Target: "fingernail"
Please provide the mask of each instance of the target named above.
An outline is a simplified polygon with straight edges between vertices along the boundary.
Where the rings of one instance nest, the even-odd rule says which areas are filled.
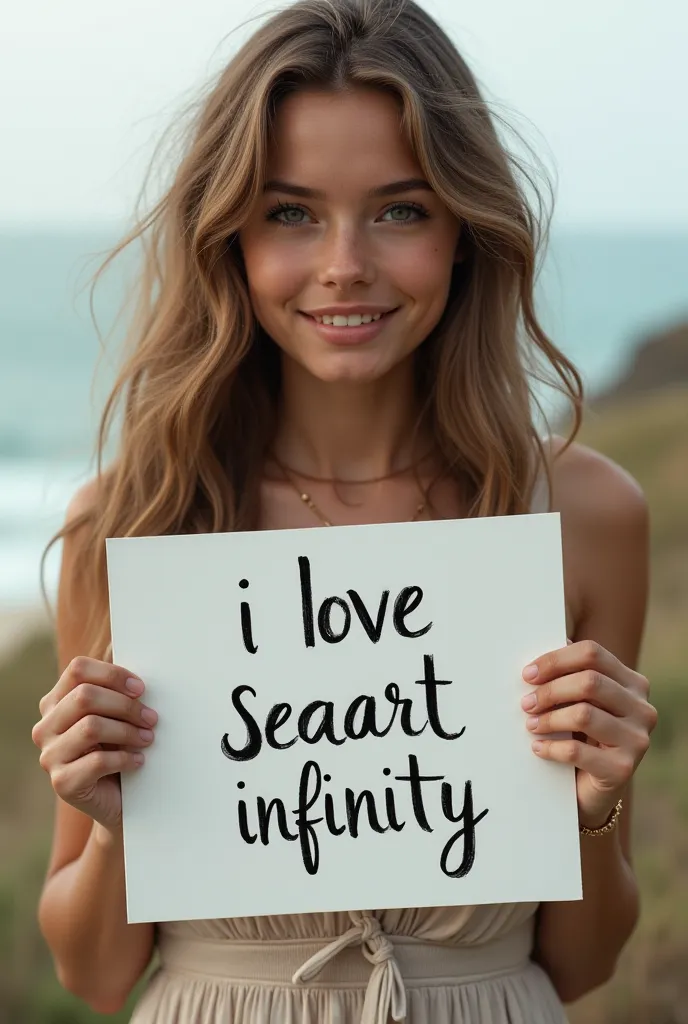
[[[146,742],[150,742],[153,738],[153,731],[148,729],[139,729],[139,734],[142,740]]]
[[[143,707],[141,711],[141,717],[143,721],[151,725],[155,724],[158,719],[157,713],[152,709],[147,707]]]
[[[134,763],[138,765],[142,765],[145,761],[145,757],[143,753],[134,753],[132,756]]]
[[[135,695],[140,695],[144,689],[144,685],[142,681],[134,677],[128,677],[125,683],[126,689],[131,693]]]
[[[535,753],[539,753],[543,747],[543,742],[538,740],[537,740],[532,743],[532,749]]]
[[[527,724],[527,728],[534,731],[537,727],[539,719],[538,716],[529,716],[526,723]]]
[[[536,694],[532,693],[528,693],[522,698],[521,703],[522,708],[527,711],[535,707],[537,700]]]
[[[531,664],[526,666],[523,670],[522,674],[522,678],[526,681],[532,681],[537,678],[538,672],[538,666],[534,664]]]

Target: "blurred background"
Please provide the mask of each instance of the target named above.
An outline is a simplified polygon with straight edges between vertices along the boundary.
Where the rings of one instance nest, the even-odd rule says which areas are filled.
[[[684,1024],[688,1021],[688,393],[688,67],[685,61],[688,9],[680,0],[580,0],[574,5],[541,0],[481,0],[481,4],[423,3],[449,31],[475,72],[490,102],[538,153],[556,189],[552,233],[537,292],[543,325],[584,374],[589,398],[582,439],[620,462],[640,481],[650,501],[653,525],[652,599],[641,668],[650,677],[660,719],[653,746],[637,777],[635,856],[643,894],[643,917],[612,982],[570,1011],[571,1020],[596,1024]],[[39,556],[77,486],[89,475],[96,422],[117,355],[118,333],[113,334],[105,360],[90,316],[87,285],[98,259],[128,226],[154,147],[162,133],[252,28],[239,24],[269,9],[225,0],[121,0],[115,5],[76,0],[25,0],[4,10],[0,52],[0,312],[0,1022],[23,1024],[83,1024],[100,1018],[59,989],[35,921],[35,909],[47,855],[52,819],[52,796],[29,737],[39,698],[55,682],[54,652],[39,587]],[[95,309],[101,331],[107,335],[135,262],[130,257],[110,271],[96,292]],[[47,565],[48,592],[53,596],[61,552],[56,548]]]

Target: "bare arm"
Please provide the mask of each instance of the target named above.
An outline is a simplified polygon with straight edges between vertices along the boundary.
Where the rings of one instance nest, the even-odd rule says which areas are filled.
[[[85,825],[72,819],[71,809],[57,811],[61,822],[56,828],[56,840],[61,832],[69,833],[70,842],[79,833],[86,839],[79,853],[47,877],[38,911],[41,929],[52,952],[58,978],[64,987],[87,1002],[91,1008],[101,1013],[113,1013],[121,1008],[150,960],[153,944],[153,924],[128,925],[126,919],[123,852],[121,840],[88,819]]]
[[[40,927],[52,953],[59,981],[67,989],[86,1001],[96,1012],[111,1013],[121,1008],[151,958],[155,926],[151,924],[128,925],[126,919],[123,850],[121,828],[115,813],[106,813],[106,800],[93,813],[99,813],[105,825],[89,815],[91,797],[82,799],[85,812],[77,808],[72,784],[61,780],[58,749],[64,749],[65,737],[83,727],[87,719],[82,716],[68,732],[60,733],[60,727],[48,726],[58,713],[55,700],[48,694],[41,703],[42,721],[34,728],[34,741],[42,747],[41,761],[58,793],[52,853],[39,908]],[[79,624],[83,616],[79,607],[69,607],[65,595],[79,537],[73,534],[65,540],[57,612],[57,639],[62,688],[62,706],[80,699],[77,691],[105,695],[106,689],[88,684],[89,666],[72,661],[82,653],[82,638]],[[107,691],[108,698],[140,711],[140,702],[127,698],[123,686],[120,693]],[[83,673],[84,684],[71,689],[62,681],[67,678],[70,670]],[[74,499],[68,515],[79,512],[88,496],[82,492]],[[112,722],[110,727],[134,732],[123,713],[124,721]],[[115,776],[110,775],[110,801],[117,801]],[[125,753],[120,754],[122,771],[131,767]],[[91,722],[98,709],[85,707],[81,713],[90,712]],[[65,800],[59,796],[63,785]]]
[[[555,473],[555,503],[561,512],[564,541],[565,574],[576,596],[576,627],[573,641],[594,640],[632,670],[636,666],[644,625],[648,586],[648,520],[645,502],[636,485],[618,469],[592,453],[579,448],[566,453]],[[611,978],[620,952],[635,927],[639,911],[639,895],[631,864],[630,845],[631,784],[624,790],[624,805],[617,829],[601,837],[580,837],[584,900],[541,905],[536,943],[536,956],[550,976],[564,1002],[574,1001]],[[603,820],[582,822],[592,828],[602,824]],[[652,721],[652,708],[646,720]]]

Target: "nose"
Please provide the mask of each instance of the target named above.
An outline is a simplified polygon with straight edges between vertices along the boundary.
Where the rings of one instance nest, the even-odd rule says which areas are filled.
[[[323,241],[318,276],[320,284],[346,291],[357,284],[371,284],[375,275],[374,263],[363,230],[350,223],[346,224],[332,225]]]

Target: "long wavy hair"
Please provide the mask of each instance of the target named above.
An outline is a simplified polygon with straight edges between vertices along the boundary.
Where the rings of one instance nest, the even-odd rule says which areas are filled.
[[[194,111],[172,179],[162,196],[108,255],[92,283],[123,250],[137,240],[143,245],[143,265],[137,280],[122,367],[104,409],[96,444],[97,478],[88,508],[69,522],[50,543],[82,529],[72,582],[88,592],[87,653],[102,658],[109,647],[109,627],[105,538],[252,529],[257,526],[261,472],[274,432],[281,373],[277,347],[262,331],[253,314],[237,238],[263,187],[271,129],[281,98],[299,88],[346,89],[357,86],[384,90],[398,98],[405,132],[429,183],[461,224],[465,259],[455,267],[445,314],[415,355],[422,408],[447,473],[461,486],[470,516],[518,514],[528,510],[535,477],[536,455],[545,456],[534,420],[538,383],[547,382],[564,395],[573,409],[570,442],[581,423],[582,387],[578,372],[540,327],[533,304],[539,257],[547,233],[542,196],[528,167],[501,143],[496,126],[502,119],[490,110],[473,75],[446,34],[414,0],[300,0],[264,21],[214,81]],[[114,432],[118,447],[106,467],[102,455]]]

